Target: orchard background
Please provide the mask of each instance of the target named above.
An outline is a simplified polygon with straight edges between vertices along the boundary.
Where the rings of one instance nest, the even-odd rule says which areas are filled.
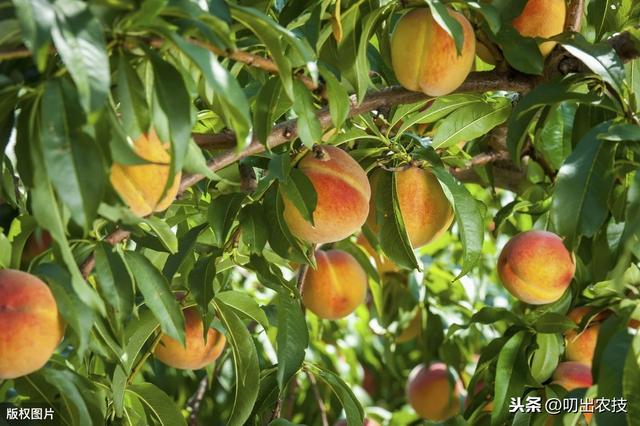
[[[640,150],[640,61],[640,4],[631,0],[396,1],[374,0],[201,0],[7,0],[0,2],[0,264],[0,395],[3,407],[54,406],[58,424],[330,425],[345,417],[348,424],[406,425],[445,420],[450,424],[535,425],[556,424],[640,425]],[[627,399],[626,414],[603,411],[586,417],[576,413],[508,413],[512,397]],[[502,270],[497,259],[506,242],[518,234],[533,238],[507,252]],[[180,360],[181,340],[194,345]],[[429,210],[406,207],[423,198]],[[518,293],[525,288],[536,293],[536,301]],[[417,18],[401,30],[405,13]]]

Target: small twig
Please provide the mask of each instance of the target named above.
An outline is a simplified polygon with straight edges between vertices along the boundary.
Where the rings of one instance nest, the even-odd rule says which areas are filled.
[[[191,396],[187,402],[187,408],[190,412],[189,419],[189,426],[198,426],[197,417],[204,397],[207,389],[208,383],[208,377],[205,375],[201,380],[198,385],[196,392]]]
[[[130,231],[122,229],[117,229],[103,239],[104,241],[111,245],[115,245],[127,239],[130,235]],[[85,279],[89,277],[95,266],[95,253],[92,252],[85,260],[80,267],[81,274]]]
[[[584,11],[584,0],[572,0],[567,8],[567,13],[565,21],[564,30],[568,32],[579,32],[581,27],[582,18]]]
[[[299,269],[298,273],[297,282],[297,287],[299,291],[299,292],[301,299],[304,291],[304,289],[305,279],[309,268],[309,264],[302,264]]]
[[[287,403],[285,408],[284,415],[285,418],[290,419],[293,415],[296,397],[296,390],[298,386],[298,379],[294,376],[290,382],[289,387],[287,391],[286,403]]]
[[[127,384],[131,384],[137,375],[141,370],[144,366],[147,360],[154,351],[156,347],[162,339],[163,334],[162,332],[158,332],[153,341],[150,347],[138,361],[134,366],[127,380]]]
[[[280,417],[282,400],[279,398],[278,398],[273,410],[271,416],[269,420],[269,423],[276,419]]]
[[[308,378],[316,400],[320,413],[323,426],[330,426],[327,418],[327,413],[325,405],[320,394],[316,379],[312,373],[307,370],[304,370]]]

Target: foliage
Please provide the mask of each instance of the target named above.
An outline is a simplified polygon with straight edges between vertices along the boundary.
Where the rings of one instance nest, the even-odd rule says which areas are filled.
[[[467,409],[450,424],[504,424],[516,421],[508,411],[510,397],[555,392],[548,382],[562,352],[562,332],[575,326],[565,319],[570,308],[587,304],[614,313],[602,327],[593,368],[597,395],[628,398],[629,415],[594,417],[601,424],[640,424],[640,337],[627,329],[629,318],[640,318],[640,60],[624,61],[605,40],[624,30],[639,47],[640,6],[631,0],[588,1],[583,32],[559,35],[556,40],[580,65],[569,73],[548,75],[527,94],[504,89],[481,93],[459,93],[402,104],[390,92],[388,102],[352,117],[350,111],[369,94],[396,83],[390,64],[389,35],[408,2],[381,0],[213,1],[165,0],[15,0],[0,4],[0,145],[0,268],[27,269],[50,284],[67,327],[63,344],[45,368],[29,376],[0,382],[0,402],[53,404],[64,424],[186,424],[200,381],[208,380],[197,414],[200,424],[322,424],[323,412],[331,422],[345,416],[350,426],[361,424],[364,415],[394,426],[419,422],[403,396],[406,379],[414,365],[438,359],[453,367],[472,391],[480,380],[491,385],[483,392],[468,391]],[[353,238],[335,244],[355,255],[368,273],[370,297],[353,315],[339,321],[324,321],[303,310],[293,265],[314,265],[313,247],[295,238],[283,220],[282,192],[311,220],[318,194],[295,165],[319,141],[344,147],[365,169],[395,169],[410,163],[433,170],[453,205],[456,217],[452,231],[414,252],[410,248],[391,178],[379,188],[388,217],[379,248],[402,268],[381,276]],[[532,228],[554,230],[575,254],[578,271],[566,295],[553,304],[536,307],[514,301],[498,283],[495,259],[508,237]],[[149,218],[134,217],[108,183],[111,164],[144,164],[130,142],[153,128],[170,145],[172,177],[184,171],[183,182],[190,182],[170,208]],[[515,34],[509,22],[523,8],[523,1],[465,2],[444,2],[469,16],[478,34],[505,57],[494,67],[476,58],[476,79],[495,80],[515,68],[538,82],[546,68],[535,42]],[[149,357],[161,331],[180,340],[185,339],[181,303],[196,304],[206,322],[226,334],[228,345],[222,357],[204,371],[186,372],[170,369]],[[20,262],[28,237],[43,230],[53,235],[53,246],[24,266]],[[430,8],[460,46],[461,26],[447,15],[442,1],[431,0],[414,4]],[[401,344],[394,340],[418,312],[423,326],[418,339]],[[129,232],[126,242],[104,242],[117,228]],[[508,128],[504,151],[495,153],[495,135]],[[546,414],[518,418],[518,424],[543,424]],[[217,134],[226,144],[208,146],[203,134]],[[481,410],[488,394],[494,401],[492,415]],[[183,302],[175,301],[175,293],[187,293]]]

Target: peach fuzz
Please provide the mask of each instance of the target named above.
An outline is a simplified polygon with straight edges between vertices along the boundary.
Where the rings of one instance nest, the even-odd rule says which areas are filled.
[[[367,239],[363,234],[360,234],[357,239],[357,244],[363,247],[369,255],[369,256],[373,258],[377,267],[377,269],[380,274],[384,274],[390,272],[394,272],[398,271],[398,269],[394,262],[389,259],[383,254],[379,254],[371,245]]]
[[[396,190],[401,214],[412,247],[418,248],[432,241],[446,231],[453,221],[453,209],[436,177],[430,172],[417,167],[409,167],[403,170],[394,172],[396,176]],[[374,197],[372,197],[369,215],[367,222],[371,229],[376,233],[380,230],[376,220],[375,198],[375,189],[380,170],[376,170],[371,177],[371,184],[374,189]]]
[[[504,247],[498,259],[498,274],[504,286],[513,296],[526,303],[537,305],[554,302],[559,299],[568,287],[574,275],[575,269],[575,264],[571,254],[564,246],[561,238],[551,232],[534,230],[521,233],[512,238]]]
[[[62,339],[64,330],[64,325],[57,308],[56,302],[48,286],[41,280],[35,276],[18,270],[5,269],[0,271],[0,380],[13,379],[35,372],[45,365]]]
[[[164,334],[154,351],[154,355],[165,364],[173,368],[189,370],[195,370],[203,368],[215,361],[220,355],[224,348],[226,340],[223,334],[210,327],[207,334],[207,340],[205,344],[203,321],[198,311],[194,306],[183,310],[185,321],[185,335],[186,347],[173,338]]]
[[[317,269],[309,268],[304,279],[302,300],[305,306],[320,318],[333,320],[345,317],[354,311],[365,299],[368,281],[366,273],[353,256],[344,251],[335,249],[326,251],[319,250],[315,252]]]
[[[293,234],[302,240],[311,243],[321,244],[339,241],[358,231],[364,223],[368,215],[371,190],[366,174],[362,167],[342,149],[332,146],[322,146],[305,156],[297,166],[310,180],[317,194],[317,204],[313,215],[314,225],[307,221],[293,204],[283,195],[284,207],[284,218]]]
[[[565,350],[565,356],[567,360],[579,362],[586,365],[591,366],[597,342],[600,325],[597,319],[590,322],[584,330],[568,330],[565,334],[566,349]],[[591,309],[588,307],[580,307],[572,310],[568,315],[571,320],[578,325],[580,324],[585,315],[588,315]]]
[[[176,175],[170,187],[164,192],[169,178],[171,157],[168,151],[168,144],[161,142],[154,130],[148,134],[144,134],[134,141],[134,150],[138,156],[149,162],[149,164],[129,165],[114,163],[111,168],[110,180],[113,187],[121,198],[136,216],[144,216],[167,209],[174,200],[179,188],[181,173]]]
[[[392,66],[397,79],[404,88],[414,91],[421,91],[430,96],[441,96],[453,92],[462,84],[470,72],[475,58],[476,42],[473,28],[469,22],[462,14],[452,10],[448,10],[449,15],[459,22],[462,28],[464,39],[462,48],[459,55],[456,49],[455,40],[436,21],[428,8],[417,8],[404,15],[398,22],[391,39],[391,52]]]
[[[406,390],[407,398],[409,403],[420,417],[432,421],[443,421],[457,415],[461,410],[461,401],[462,385],[459,380],[453,381],[445,364],[440,362],[436,362],[427,367],[424,365],[420,365],[414,368],[410,375]]]
[[[563,32],[566,14],[566,7],[565,0],[529,0],[520,15],[511,22],[513,26],[522,36],[529,37],[535,37],[550,38]],[[543,56],[548,55],[555,46],[556,42],[543,42],[539,47]]]

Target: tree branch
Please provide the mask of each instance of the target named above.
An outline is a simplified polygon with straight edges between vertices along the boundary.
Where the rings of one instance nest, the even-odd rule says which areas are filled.
[[[316,400],[320,413],[322,422],[322,426],[330,426],[327,418],[327,411],[324,403],[320,394],[316,380],[313,374],[307,370],[304,370],[308,378]]]
[[[187,406],[189,413],[189,426],[198,426],[198,421],[197,417],[200,409],[201,404],[206,392],[208,384],[208,377],[205,375],[201,380],[198,385],[196,392],[191,396],[187,402]]]

